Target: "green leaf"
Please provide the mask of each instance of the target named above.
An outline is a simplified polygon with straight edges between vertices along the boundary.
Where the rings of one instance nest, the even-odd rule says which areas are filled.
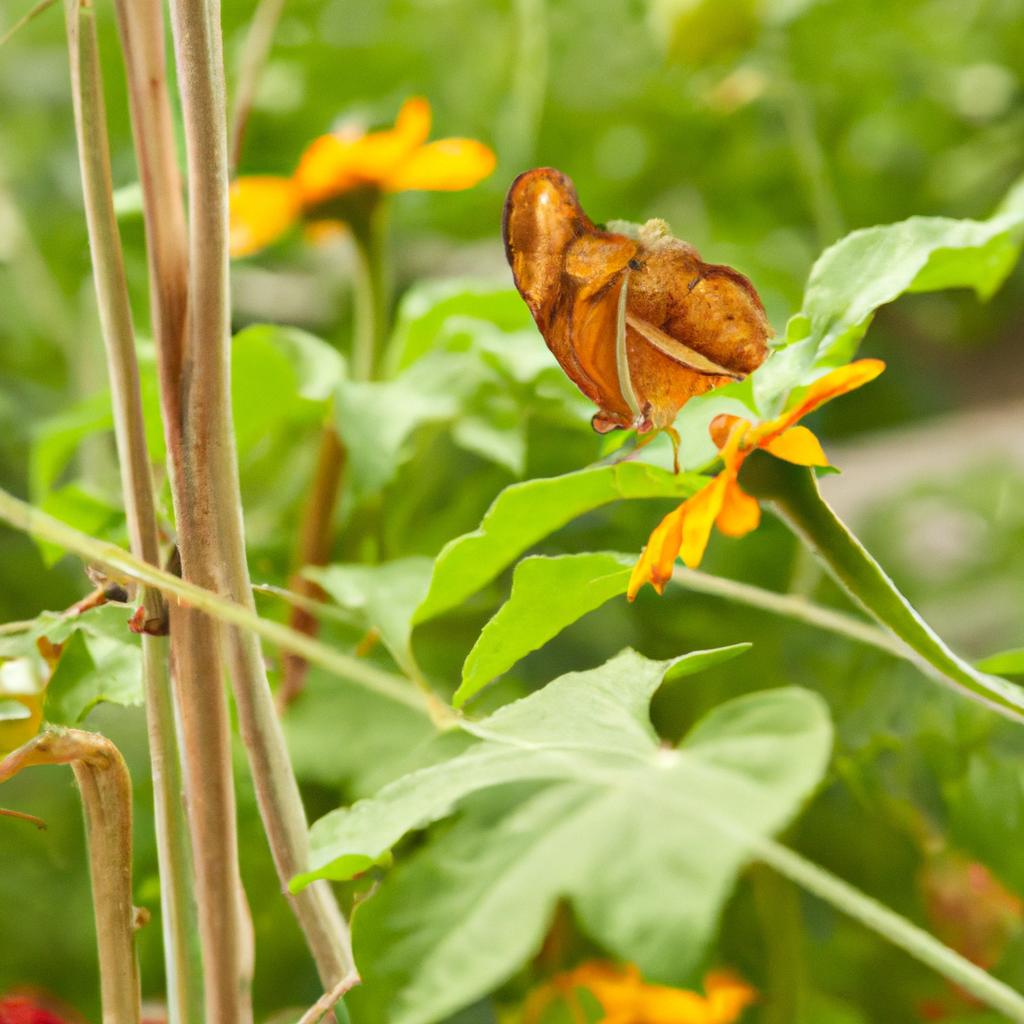
[[[435,348],[446,333],[458,328],[465,319],[485,321],[505,331],[517,330],[532,325],[528,310],[518,293],[503,283],[466,280],[444,280],[426,282],[413,287],[404,296],[400,305],[388,355],[388,362],[393,374],[400,372]]]
[[[326,341],[300,329],[274,324],[250,325],[233,337],[233,357],[251,362],[261,354],[275,361],[278,354],[284,356],[289,366],[289,380],[294,379],[297,396],[312,402],[326,402],[334,393],[335,388],[346,372],[345,360],[338,351]]]
[[[358,687],[345,684],[312,665],[302,693],[291,703],[282,721],[295,773],[300,780],[334,788],[342,786],[360,796],[371,794],[409,765],[404,763],[438,734],[428,719],[412,709]]]
[[[43,510],[80,530],[93,536],[118,542],[124,540],[124,511],[93,492],[80,483],[72,482],[47,493],[39,504]],[[53,565],[65,553],[59,546],[39,541],[40,552],[46,565]]]
[[[618,500],[663,497],[682,498],[694,493],[705,482],[704,478],[689,474],[674,474],[640,462],[624,462],[584,469],[558,477],[537,479],[511,485],[499,494],[486,513],[479,529],[448,542],[437,558],[428,594],[414,616],[414,623],[426,621],[456,606],[493,579],[528,548],[582,514]]]
[[[515,568],[510,598],[485,626],[463,665],[461,685],[452,699],[456,707],[462,706],[492,680],[503,673],[527,654],[539,648],[568,626],[612,598],[625,594],[634,558],[612,553],[586,553],[551,557],[532,556],[522,560]],[[690,672],[699,671],[744,652],[750,644],[737,644],[707,652],[694,652],[678,663],[673,675],[684,667]]]
[[[406,832],[448,814],[459,799],[507,782],[541,781],[507,814],[474,828],[471,815],[384,883],[384,895],[364,906],[356,920],[356,941],[370,984],[400,982],[401,992],[386,1019],[393,1024],[427,1024],[499,985],[537,948],[557,900],[568,898],[586,932],[616,956],[636,962],[651,979],[680,983],[698,962],[748,851],[744,842],[693,813],[695,804],[708,806],[755,837],[773,833],[787,824],[825,771],[832,733],[823,701],[804,690],[782,689],[732,700],[705,717],[675,751],[662,747],[647,718],[649,701],[673,662],[654,662],[627,651],[595,671],[565,675],[534,695],[501,709],[473,729],[481,739],[457,757],[389,784],[374,798],[323,818],[312,828],[312,871],[292,883],[299,886],[316,877],[348,878],[378,858]],[[376,949],[382,933],[390,934],[386,949]],[[645,842],[624,842],[625,837],[639,835]]]
[[[811,270],[802,310],[810,325],[810,342],[815,352],[815,366],[841,365],[851,358],[875,311],[905,293],[964,287],[973,288],[982,300],[992,295],[1004,281],[1019,255],[1024,209],[1007,209],[984,221],[959,220],[937,217],[913,217],[902,222],[855,231],[823,252]]]
[[[625,557],[604,553],[588,553],[553,557],[533,556],[520,561],[514,571],[510,597],[483,629],[463,665],[461,683],[453,698],[453,704],[459,707],[527,654],[539,648],[573,622],[626,590],[631,564]]]
[[[983,221],[916,216],[901,222],[854,231],[824,251],[811,269],[801,311],[790,318],[782,344],[750,377],[693,399],[685,405],[677,423],[688,465],[699,466],[717,454],[708,437],[708,426],[715,415],[725,412],[750,416],[743,404],[763,419],[778,414],[792,389],[808,384],[824,370],[850,362],[877,309],[906,293],[972,287],[981,299],[987,299],[1000,287],[1019,257],[1024,231],[1024,184],[1018,182],[992,217]]]
[[[807,546],[848,594],[921,658],[932,676],[967,697],[980,702],[1018,722],[1024,721],[1024,687],[980,670],[955,653],[922,618],[874,558],[842,522],[821,495],[814,472],[757,451],[746,460],[740,479],[741,485],[755,498],[772,501],[787,525]]]
[[[343,381],[339,384],[336,402],[336,426],[348,452],[347,480],[357,496],[378,492],[394,479],[400,466],[409,456],[409,438],[424,424],[449,421],[457,415],[465,397],[479,381],[480,361],[446,353],[436,353],[415,363],[397,379],[381,382]]]
[[[29,487],[32,500],[38,503],[55,485],[75,454],[82,441],[97,434],[113,431],[113,421],[108,392],[93,394],[58,414],[42,422],[35,432],[29,460]]]
[[[975,667],[981,671],[998,675],[1024,675],[1024,647],[999,652],[989,656],[977,662]]]
[[[73,725],[83,720],[97,703],[108,702],[123,705],[140,705],[143,700],[141,649],[137,637],[127,626],[132,612],[123,605],[112,604],[91,610],[85,614],[56,621],[45,632],[49,639],[64,645],[60,658],[47,686],[44,713],[46,720],[54,724]]]
[[[381,639],[401,668],[408,674],[414,674],[415,668],[412,658],[410,641],[413,613],[425,595],[432,571],[432,562],[429,558],[411,557],[377,565],[332,565],[325,568],[306,567],[303,574],[318,583],[342,607],[360,611],[367,629],[379,629]]]
[[[243,454],[253,448],[285,422],[322,417],[327,402],[343,373],[344,361],[327,343],[301,331],[268,325],[258,325],[239,332],[232,340],[232,402],[235,431],[239,449]]]

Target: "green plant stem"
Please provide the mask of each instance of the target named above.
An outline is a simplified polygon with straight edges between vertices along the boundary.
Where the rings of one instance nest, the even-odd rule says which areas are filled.
[[[800,1024],[804,1019],[803,997],[805,988],[802,943],[803,928],[798,891],[787,879],[761,865],[755,865],[751,873],[755,903],[761,925],[762,947],[765,951],[767,982],[761,1024]]]
[[[387,240],[389,228],[389,213],[387,201],[381,196],[375,196],[367,205],[361,217],[353,217],[350,225],[356,253],[356,271],[353,281],[353,337],[350,372],[355,381],[367,381],[375,377],[386,339],[390,298],[390,281]]]
[[[182,393],[188,396],[186,427],[195,431],[188,449],[191,493],[207,513],[195,534],[191,553],[182,548],[183,567],[210,574],[208,588],[220,591],[254,614],[255,608],[246,555],[228,373],[230,365],[228,277],[228,159],[222,40],[219,0],[172,0],[172,14],[189,175],[190,232],[188,341]],[[263,823],[282,889],[308,862],[308,823],[273,699],[258,638],[249,629],[227,629],[227,651],[240,731],[248,759]],[[346,924],[329,885],[324,883],[287,897],[313,955],[324,989],[332,989],[348,977],[357,978]]]
[[[21,29],[47,10],[57,2],[57,0],[41,0],[5,31],[0,37],[0,47],[5,44]]]
[[[269,55],[275,34],[286,0],[259,0],[249,26],[243,48],[234,99],[230,138],[230,171],[234,171],[238,165],[247,125],[259,83],[260,77]]]
[[[386,254],[387,216],[386,202],[379,194],[369,193],[364,205],[354,207],[351,226],[357,260],[356,272],[353,279],[353,313],[350,370],[353,379],[363,382],[372,378],[383,350],[386,331],[389,291]],[[314,476],[303,512],[289,588],[303,598],[323,599],[323,591],[317,584],[303,575],[305,567],[326,565],[329,561],[334,539],[334,518],[343,482],[347,453],[337,430],[335,412],[332,408],[323,424]],[[301,657],[290,655],[284,659],[278,706],[282,711],[303,691],[308,665]],[[294,605],[289,618],[290,627],[314,638],[319,630],[318,618],[299,605]]]
[[[226,624],[249,630],[284,649],[296,652],[346,681],[352,682],[383,697],[405,705],[427,716],[427,710],[422,695],[403,678],[384,671],[362,660],[345,655],[282,624],[259,616],[247,606],[214,592],[204,589],[138,559],[116,545],[95,539],[0,489],[0,519],[17,529],[57,545],[105,568],[116,578],[130,579],[156,588],[168,598],[172,611],[178,605],[199,610]],[[459,718],[451,711],[452,724]]]
[[[89,862],[97,937],[103,1024],[137,1024],[140,1020],[140,985],[134,945],[135,915],[132,900],[132,804],[131,781],[123,757],[111,741],[97,734],[76,730],[58,730],[42,733],[0,761],[0,784],[28,766],[70,764],[76,777],[86,820]]]
[[[67,0],[66,9],[72,88],[86,214],[94,278],[112,396],[113,414],[126,514],[133,554],[152,565],[159,564],[159,545],[155,505],[144,426],[131,311],[114,205],[100,61],[93,9],[75,0]],[[143,678],[154,795],[169,1021],[173,1024],[197,1024],[201,1019],[201,966],[194,938],[196,916],[188,830],[181,798],[182,778],[168,671],[169,646],[164,636],[143,635]],[[146,621],[166,622],[167,611],[159,590],[144,586],[140,594]]]
[[[770,839],[750,839],[754,854],[758,859],[798,885],[858,921],[919,961],[942,975],[1012,1021],[1024,1023],[1024,996],[975,965],[922,929],[824,869]]]
[[[324,566],[329,561],[333,538],[333,520],[344,474],[346,451],[337,431],[332,410],[322,427],[316,465],[310,491],[304,508],[289,587],[301,599],[323,601],[324,593],[321,587],[302,573],[306,566]],[[281,712],[303,691],[308,664],[300,655],[286,654],[282,661],[282,676],[277,698]],[[297,602],[291,609],[288,622],[291,628],[310,637],[316,637],[319,630],[318,619],[308,608]]]
[[[980,671],[954,653],[924,621],[857,538],[851,533],[821,496],[813,471],[790,464],[759,452],[748,458],[741,475],[741,485],[755,496],[772,502],[781,517],[794,532],[816,555],[830,573],[864,609],[905,643],[959,692],[1017,721],[1024,720],[1024,690],[1007,681]]]
[[[739,603],[810,625],[876,648],[885,653],[908,660],[919,666],[926,665],[902,642],[887,632],[857,618],[811,602],[802,597],[779,593],[731,579],[711,575],[700,571],[677,567],[673,573],[673,582],[695,592]]]

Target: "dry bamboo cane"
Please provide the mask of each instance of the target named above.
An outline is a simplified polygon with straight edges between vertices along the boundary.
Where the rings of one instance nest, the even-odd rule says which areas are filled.
[[[114,424],[132,552],[151,565],[159,565],[159,547],[154,497],[144,427],[132,318],[114,204],[99,50],[93,11],[78,0],[66,0],[66,12],[72,91],[86,215],[97,300],[111,386]],[[172,1024],[197,1024],[201,1019],[201,971],[194,939],[195,911],[188,833],[182,801],[182,779],[167,664],[169,647],[165,637],[146,633],[142,637],[144,691],[153,781],[169,1019]],[[142,587],[140,594],[146,623],[166,623],[167,610],[161,594],[154,588]]]
[[[184,423],[188,491],[202,517],[202,529],[195,532],[194,569],[213,572],[215,578],[203,583],[252,610],[254,602],[246,557],[229,388],[228,193],[227,130],[220,11],[218,0],[172,0],[172,24],[185,131],[189,184],[189,311],[181,387],[189,402]],[[247,630],[228,629],[227,645],[242,738],[247,751],[262,818],[282,887],[306,865],[308,850],[307,822],[282,731],[275,710],[258,639]],[[329,886],[322,882],[288,898],[302,928],[326,989],[334,988],[348,976],[355,980],[348,930]]]
[[[189,342],[188,244],[166,75],[163,18],[159,0],[119,0],[116,8],[125,60],[134,140],[143,192],[154,331],[156,337],[162,411],[184,579],[205,587],[217,589],[217,561],[211,492],[201,474],[211,421],[210,411],[189,400],[195,349]],[[181,726],[188,814],[191,827],[200,937],[203,953],[206,1020],[233,1024],[250,1020],[249,990],[251,954],[245,929],[244,897],[239,876],[229,720],[223,681],[220,629],[210,618],[190,610],[171,608],[172,665]]]

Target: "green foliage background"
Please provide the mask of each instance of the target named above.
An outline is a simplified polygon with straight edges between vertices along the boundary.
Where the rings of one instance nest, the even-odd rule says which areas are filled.
[[[363,453],[343,502],[339,563],[408,560],[398,590],[411,593],[444,542],[476,527],[499,490],[518,479],[572,472],[602,454],[573,389],[562,379],[509,287],[499,239],[500,202],[513,175],[547,163],[569,172],[594,220],[664,218],[710,260],[734,264],[754,279],[781,334],[820,250],[849,230],[919,214],[986,218],[1022,170],[1024,9],[1014,0],[851,0],[770,5],[518,0],[409,0],[362,4],[290,0],[278,30],[240,162],[242,172],[289,172],[306,142],[352,111],[386,124],[406,95],[425,94],[435,107],[434,136],[470,135],[494,145],[498,171],[470,193],[399,195],[391,209],[396,292],[413,287],[397,344],[434,350],[412,379],[371,394],[348,442]],[[663,599],[613,600],[519,663],[472,706],[491,709],[567,671],[597,667],[628,645],[653,658],[752,641],[747,655],[661,687],[652,704],[658,734],[675,742],[709,709],[744,693],[798,685],[823,696],[836,726],[835,750],[824,784],[785,841],[914,920],[928,923],[919,880],[939,849],[981,860],[1006,886],[1024,895],[1017,824],[1024,816],[1020,729],[925,682],[914,668],[854,642],[676,587]],[[111,445],[102,433],[104,371],[93,306],[60,16],[51,10],[0,51],[0,482],[97,535],[123,540]],[[967,657],[1024,643],[1024,470],[993,454],[953,478],[920,472],[894,451],[881,453],[877,473],[902,478],[856,522],[867,544],[929,620]],[[959,1022],[990,1020],[950,996],[939,979],[834,912],[758,870],[741,878],[708,958],[734,967],[763,991],[789,993],[792,1015],[766,1004],[749,1015],[765,1024],[917,1020],[922,1000],[948,999]],[[880,428],[921,426],[940,413],[1011,410],[1024,382],[1019,270],[988,304],[966,291],[911,296],[880,312],[863,347],[890,365],[879,382],[820,413],[815,427],[827,442],[857,443]],[[47,768],[5,785],[1,802],[44,816],[47,833],[0,818],[0,990],[28,982],[55,993],[97,1020],[95,961],[79,805],[66,773]],[[253,328],[235,344],[236,405],[254,579],[283,584],[322,407],[315,364],[304,373],[281,355],[280,333]],[[285,720],[312,819],[375,789],[427,754],[423,722],[313,670],[309,691]],[[346,345],[350,319],[344,250],[309,250],[297,239],[235,267],[235,327],[278,321]],[[318,984],[273,876],[241,755],[238,774],[243,866],[258,941],[256,1005],[261,1015],[314,1001]],[[770,518],[744,542],[714,541],[706,570],[846,607],[779,524]],[[88,589],[79,564],[0,529],[0,621],[67,606]],[[508,593],[509,573],[454,610],[417,628],[413,650],[430,681],[451,694],[479,631]],[[141,711],[101,704],[87,720],[125,750],[137,785],[137,902],[155,909],[158,889]],[[609,504],[542,540],[539,552],[638,551],[667,500]],[[117,185],[131,186],[134,168],[112,12],[99,5]],[[142,229],[127,193],[123,225],[140,334],[147,334]],[[235,69],[252,5],[229,0],[224,12],[229,71]],[[486,1022],[530,984],[528,970],[457,1020]],[[161,993],[157,921],[140,935],[146,994]],[[1024,938],[1016,927],[996,971],[1020,989]],[[328,623],[324,638],[351,650],[366,629],[357,607],[353,624]],[[471,277],[498,283],[467,298],[461,285],[432,287],[428,279]],[[457,401],[411,404],[410,394],[440,395],[458,380]],[[596,950],[595,937],[570,928],[575,956]],[[0,9],[5,25],[22,12],[8,1]],[[442,824],[426,846],[453,842]],[[473,804],[471,812],[486,822],[494,807]],[[267,596],[261,610],[280,617],[283,609]]]

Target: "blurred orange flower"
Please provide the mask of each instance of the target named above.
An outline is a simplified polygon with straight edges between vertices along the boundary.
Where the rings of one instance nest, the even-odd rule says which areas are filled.
[[[756,528],[760,521],[760,507],[757,501],[741,489],[737,481],[740,470],[747,456],[756,450],[762,449],[783,460],[803,466],[827,466],[828,462],[820,444],[810,430],[797,424],[800,419],[831,399],[860,387],[874,379],[884,370],[886,364],[876,359],[863,359],[831,371],[811,384],[798,404],[775,419],[757,425],[736,416],[720,415],[710,425],[711,436],[720,450],[724,468],[712,481],[665,517],[652,533],[645,548],[632,573],[627,593],[630,600],[634,599],[643,585],[649,581],[660,594],[670,578],[676,557],[681,557],[687,566],[695,568],[701,561],[714,525],[723,533],[732,536],[743,536]]]
[[[534,1024],[556,999],[571,1000],[574,989],[589,989],[605,1013],[600,1024],[729,1024],[738,1020],[744,1009],[757,999],[755,991],[740,979],[726,972],[712,972],[706,976],[704,984],[706,995],[680,989],[646,983],[635,965],[622,966],[594,960],[554,978],[546,985],[535,991],[527,1002],[524,1013],[524,1024]]]
[[[305,150],[292,177],[252,176],[238,178],[231,186],[230,201],[231,255],[246,256],[270,244],[302,218],[318,223],[331,218],[317,215],[317,207],[356,189],[369,189],[384,193],[414,190],[453,191],[470,188],[492,172],[496,157],[489,147],[473,139],[451,138],[427,142],[431,121],[431,109],[426,98],[410,98],[403,105],[392,128],[368,133],[358,128],[345,128],[317,139]]]

